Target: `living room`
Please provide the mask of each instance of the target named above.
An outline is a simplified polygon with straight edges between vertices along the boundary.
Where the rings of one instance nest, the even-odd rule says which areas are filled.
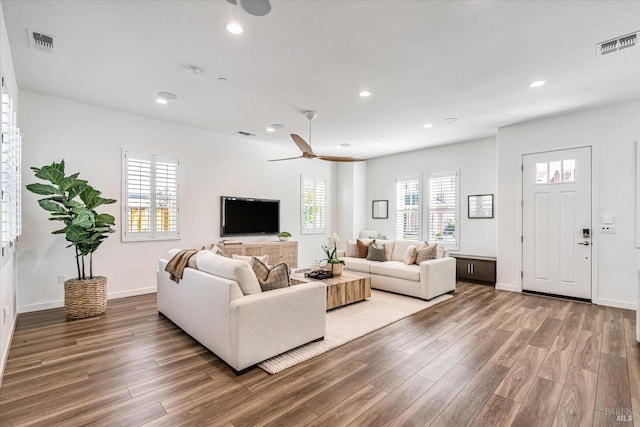
[[[103,100],[87,101],[83,87],[74,88],[56,72],[55,55],[69,55],[74,46],[60,36],[55,39],[61,51],[43,52],[28,47],[27,28],[61,36],[65,18],[73,19],[68,8],[56,4],[51,11],[57,19],[45,20],[47,2],[2,2],[3,18],[0,45],[1,64],[7,90],[18,106],[17,119],[23,135],[22,186],[36,181],[30,169],[64,159],[69,173],[78,172],[107,197],[123,199],[123,151],[168,154],[180,160],[179,240],[122,242],[121,203],[106,206],[104,211],[116,217],[118,233],[107,239],[94,258],[94,268],[108,278],[109,300],[155,293],[157,261],[173,247],[198,248],[220,241],[220,196],[268,198],[280,201],[280,229],[291,231],[298,246],[300,267],[323,258],[327,235],[336,232],[341,238],[340,246],[364,229],[374,229],[392,238],[396,235],[395,182],[398,177],[420,176],[424,186],[431,174],[458,170],[458,239],[450,252],[497,258],[496,289],[522,292],[522,189],[521,166],[525,154],[591,146],[592,172],[592,235],[591,301],[599,306],[633,310],[637,309],[637,235],[636,142],[640,140],[640,88],[637,77],[640,65],[638,47],[598,57],[595,44],[637,30],[638,5],[634,2],[592,2],[591,6],[580,3],[588,17],[603,16],[600,30],[592,29],[586,42],[594,66],[583,71],[594,80],[580,91],[600,94],[603,87],[611,92],[598,98],[558,89],[550,99],[544,93],[560,83],[552,81],[537,91],[528,87],[530,77],[551,75],[553,60],[525,75],[512,71],[522,87],[505,95],[504,102],[515,107],[511,113],[486,120],[498,124],[487,134],[470,114],[499,115],[482,109],[483,92],[474,94],[475,86],[462,88],[447,105],[429,110],[440,139],[425,134],[422,112],[397,114],[389,108],[387,121],[367,131],[371,155],[359,144],[335,149],[336,144],[358,139],[359,128],[336,138],[330,129],[365,120],[368,105],[392,86],[361,100],[356,94],[360,87],[346,88],[352,94],[329,103],[320,76],[310,77],[307,94],[292,96],[288,87],[278,87],[286,101],[274,97],[248,129],[238,126],[244,107],[233,101],[233,94],[248,103],[262,98],[251,93],[251,79],[260,79],[260,73],[225,74],[225,67],[203,66],[200,74],[188,74],[183,68],[200,58],[198,42],[183,48],[189,52],[163,61],[159,67],[173,67],[177,82],[190,90],[148,115],[140,107],[171,82],[154,77],[153,68],[136,69],[127,65],[135,54],[134,48],[112,58],[117,78],[127,81],[123,69],[149,80],[154,89],[148,100],[127,101],[129,84]],[[0,331],[0,371],[4,371],[18,314],[62,307],[64,295],[60,278],[73,278],[76,266],[63,238],[49,234],[54,229],[37,203],[39,196],[22,190],[22,234],[16,244],[6,245],[0,271],[0,306],[4,309]],[[300,177],[313,177],[327,180],[326,234],[300,234]],[[179,108],[204,90],[228,102],[229,115],[211,118],[221,126],[220,132],[201,127],[188,117],[197,113],[191,106]],[[288,133],[312,139],[315,152],[368,158],[366,162],[336,163],[305,159],[277,162],[267,160],[299,155]],[[413,147],[393,152],[394,135],[383,127],[393,119],[405,125],[410,116],[421,135]],[[467,196],[494,194],[494,218],[478,220],[467,217]],[[501,56],[481,76],[491,91],[501,84],[491,78],[492,70],[512,66]],[[273,10],[265,17],[250,17],[255,24],[290,6],[294,16],[308,1],[292,7],[286,2],[271,1]],[[456,103],[469,103],[473,107],[454,124],[443,124],[440,120],[456,113]],[[388,218],[372,218],[371,206],[374,200],[388,200]],[[213,7],[216,13],[242,15],[241,5],[221,2]],[[615,234],[600,233],[603,216],[614,217]],[[540,32],[558,24],[539,8]],[[262,129],[276,120],[284,122],[286,129],[267,134]],[[219,58],[233,58],[233,45],[219,46]],[[288,64],[269,64],[267,75],[284,72]],[[426,213],[421,220],[421,237],[427,241],[429,221]],[[300,112],[309,108],[319,112],[311,125]],[[571,30],[599,24],[569,19]],[[40,90],[32,81],[52,79],[50,91]],[[515,5],[486,4],[491,7],[505,8],[523,20]],[[269,112],[275,106],[286,111],[287,122]],[[454,53],[439,52],[446,61],[460,61]],[[560,73],[568,88],[573,80],[568,71]],[[408,82],[397,90],[412,99]],[[186,15],[194,19],[206,9],[195,8]],[[238,130],[255,131],[258,137],[236,135]],[[96,86],[87,67],[81,77]],[[405,66],[414,60],[389,55]],[[457,7],[480,7],[478,2],[465,2]],[[266,239],[254,236],[238,238],[248,242]],[[84,13],[91,12],[91,5],[76,6]],[[434,5],[433,13],[446,10],[445,5]],[[303,104],[291,106],[288,96]],[[481,61],[481,54],[467,61]],[[40,28],[45,22],[55,28]],[[122,22],[123,27],[140,23]],[[389,82],[379,80],[381,89]],[[74,59],[84,63],[84,55]],[[331,78],[344,71],[340,67]],[[424,140],[437,143],[419,145]]]

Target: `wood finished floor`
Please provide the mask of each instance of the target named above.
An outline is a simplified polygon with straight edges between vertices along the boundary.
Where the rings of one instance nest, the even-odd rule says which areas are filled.
[[[155,294],[109,301],[108,311],[100,317],[67,322],[61,309],[19,315],[0,392],[0,425],[90,425],[123,426],[147,425],[298,426],[310,425],[397,426],[591,426],[640,426],[640,346],[635,340],[635,312],[549,298],[499,291],[489,286],[459,283],[454,298],[276,375],[269,375],[257,368],[237,377],[226,365],[157,312]],[[632,406],[637,415],[634,421],[616,421],[616,414],[631,416]]]

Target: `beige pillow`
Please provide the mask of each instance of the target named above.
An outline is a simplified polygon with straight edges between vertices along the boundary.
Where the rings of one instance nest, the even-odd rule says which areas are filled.
[[[239,286],[244,295],[248,295],[262,292],[260,284],[250,264],[244,260],[240,260],[219,256],[209,251],[200,251],[195,256],[197,264],[200,270],[229,280],[235,281]]]
[[[442,258],[444,257],[445,249],[443,245],[441,244],[437,244],[436,247],[437,247],[436,251],[436,255],[435,258],[437,259]]]
[[[288,270],[288,266],[284,263],[280,263],[270,268],[258,259],[258,257],[253,257],[252,267],[254,271],[263,292],[266,291],[282,288],[290,286]]]
[[[410,265],[415,263],[417,258],[418,250],[416,246],[412,245],[410,245],[405,252],[404,258],[403,260],[405,264]]]
[[[243,260],[249,262],[251,265],[252,263],[253,258],[260,260],[263,264],[268,265],[269,257],[269,255],[257,256],[246,256],[234,254],[232,254],[232,258],[234,259]]]
[[[216,245],[215,244],[208,250],[217,255],[225,256],[223,257],[229,257],[223,250]]]
[[[357,244],[351,240],[347,239],[346,241],[345,256],[348,257],[356,257],[357,253]]]
[[[423,247],[417,251],[417,254],[415,262],[416,264],[420,264],[422,262],[426,260],[435,259],[436,257],[437,249],[437,245],[433,244],[435,245],[431,245]]]
[[[368,239],[358,239],[356,243],[357,245],[356,257],[359,258],[366,258],[368,253],[369,244],[371,243],[375,244],[375,238],[374,240]]]

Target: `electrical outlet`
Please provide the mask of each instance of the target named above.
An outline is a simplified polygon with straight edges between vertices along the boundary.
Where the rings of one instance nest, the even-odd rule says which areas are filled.
[[[5,306],[3,309],[3,323],[6,323],[8,319],[10,312],[10,306]]]
[[[58,283],[62,284],[64,283],[66,279],[65,280],[65,275],[58,275]]]
[[[615,234],[615,225],[607,225],[603,224],[602,226],[601,224],[601,234]]]

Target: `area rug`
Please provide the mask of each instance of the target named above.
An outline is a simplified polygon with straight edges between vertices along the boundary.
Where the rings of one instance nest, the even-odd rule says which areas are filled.
[[[266,360],[258,364],[260,368],[271,374],[275,374],[349,342],[404,318],[451,298],[451,295],[446,294],[429,301],[424,301],[419,299],[376,290],[372,290],[372,296],[368,300],[332,310],[327,312],[326,333],[324,340],[306,344]]]

